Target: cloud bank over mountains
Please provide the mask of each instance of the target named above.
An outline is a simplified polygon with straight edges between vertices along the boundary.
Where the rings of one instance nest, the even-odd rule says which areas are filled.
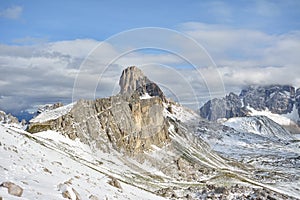
[[[122,69],[132,65],[140,66],[149,78],[161,85],[171,97],[177,99],[180,103],[193,105],[200,104],[209,97],[205,83],[200,74],[210,75],[210,64],[205,62],[206,53],[200,54],[189,51],[189,46],[180,40],[171,37],[169,41],[161,41],[167,43],[177,43],[193,57],[203,59],[203,64],[198,71],[186,61],[178,56],[166,51],[146,49],[134,51],[124,55],[120,55],[120,49],[104,41],[98,41],[90,39],[82,39],[53,42],[41,42],[30,45],[0,45],[0,109],[12,112],[29,109],[36,105],[61,101],[66,103],[71,102],[74,82],[82,64],[87,57],[89,67],[85,69],[85,77],[81,84],[88,88],[90,80],[98,80],[98,85],[95,89],[95,97],[104,97],[119,92],[118,82]],[[200,23],[190,22],[178,25],[178,30],[196,40],[209,54],[215,63],[222,79],[227,92],[236,91],[247,84],[291,84],[300,88],[300,70],[299,66],[300,60],[300,31],[293,31],[283,34],[269,34],[256,30],[236,29],[220,25],[211,25]],[[105,53],[91,57],[92,53],[101,42],[105,47]],[[107,56],[119,57],[108,67],[101,61]],[[84,98],[84,89],[81,94]],[[1,15],[4,15],[2,10]]]

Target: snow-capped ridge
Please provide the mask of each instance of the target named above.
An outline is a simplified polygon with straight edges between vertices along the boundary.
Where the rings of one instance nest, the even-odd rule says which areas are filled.
[[[251,133],[266,137],[272,140],[274,139],[277,140],[282,140],[287,141],[296,139],[290,134],[290,132],[281,126],[277,123],[265,116],[261,115],[262,116],[257,116],[241,117],[231,118],[225,121],[223,124],[232,128],[240,132],[247,133]]]
[[[175,119],[183,122],[187,122],[193,120],[198,119],[200,116],[192,110],[191,110],[188,108],[182,106],[176,103],[172,103],[169,105],[165,103],[164,104],[164,108],[165,106],[164,112],[164,116],[166,117],[170,117],[171,119]]]
[[[30,123],[41,123],[47,121],[56,119],[68,113],[73,107],[76,103],[77,102],[73,102],[73,103],[60,107],[57,108],[52,110],[48,110],[44,112],[41,113],[41,114],[30,120]]]
[[[275,114],[268,110],[268,108],[267,108],[264,110],[260,111],[256,110],[253,108],[249,106],[247,106],[247,108],[250,112],[247,113],[251,116],[265,116],[277,123],[284,126],[296,125],[296,122],[295,122],[291,119],[285,116],[286,115]]]
[[[19,124],[19,122],[17,118],[10,114],[8,114],[5,112],[0,110],[0,123],[5,124],[9,124],[13,123],[15,124]]]
[[[263,115],[268,117],[280,124],[286,126],[292,125],[293,126],[297,126],[297,122],[300,126],[300,99],[299,97],[300,91],[299,87],[296,91],[295,87],[288,85],[280,85],[251,85],[241,90],[240,94],[238,95],[231,92],[223,98],[217,98],[207,101],[200,109],[200,115],[205,118],[211,121],[216,121],[220,118],[242,117],[251,115],[251,112],[255,114],[252,115]],[[283,116],[289,118],[290,120],[280,117],[278,116]]]

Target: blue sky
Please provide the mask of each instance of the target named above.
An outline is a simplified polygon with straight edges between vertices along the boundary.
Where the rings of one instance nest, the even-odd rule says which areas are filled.
[[[296,0],[294,1],[265,1],[261,0],[255,1],[198,1],[194,0],[182,1],[136,1],[132,0],[126,1],[91,0],[85,1],[73,0],[59,1],[55,0],[51,1],[16,0],[6,1],[2,0],[0,4],[0,9],[1,15],[0,20],[1,30],[0,43],[10,44],[30,38],[45,41],[54,41],[75,39],[82,38],[90,38],[98,40],[104,40],[114,34],[129,29],[147,26],[155,26],[174,29],[178,28],[180,24],[188,22],[199,22],[207,24],[221,24],[234,28],[253,29],[262,31],[273,34],[277,34],[300,29],[300,2]],[[9,9],[11,10],[11,16],[5,12]]]
[[[217,71],[223,83],[222,87],[228,92],[232,91],[237,92],[243,87],[250,84],[290,84],[300,88],[300,0],[235,0],[229,1],[206,0],[198,1],[194,0],[178,1],[138,1],[130,0],[126,1],[66,0],[62,1],[54,0],[50,1],[42,0],[0,0],[0,110],[15,113],[26,110],[35,110],[39,105],[58,102],[68,103],[72,101],[74,85],[78,74],[83,74],[80,93],[84,97],[94,95],[98,97],[108,96],[118,92],[118,80],[123,69],[128,66],[135,65],[141,67],[148,77],[155,81],[181,103],[197,108],[212,96],[208,91],[208,82],[214,83]],[[169,31],[162,29],[161,34],[150,34],[146,32],[140,35],[133,31],[134,36],[129,40],[118,41],[114,35],[121,36],[123,31],[144,27],[158,27],[171,29],[184,35],[178,38],[174,35],[162,34]],[[122,49],[131,48],[138,41],[143,43],[144,38],[146,42],[159,40],[161,44],[172,48],[163,50],[151,49],[143,50],[121,55],[121,43],[126,45]],[[179,47],[191,59],[201,63],[202,67],[196,70],[185,61],[169,52],[175,46]],[[184,38],[186,35],[203,47],[202,52],[195,52]],[[113,67],[106,70],[106,58],[118,58],[112,63]],[[97,88],[93,88],[92,82],[98,81]],[[88,94],[84,91],[95,91],[95,94]],[[216,67],[216,71],[211,71],[212,64]],[[80,70],[87,63],[85,70]]]

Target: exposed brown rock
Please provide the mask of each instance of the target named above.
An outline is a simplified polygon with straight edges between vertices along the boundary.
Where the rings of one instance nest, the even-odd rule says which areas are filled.
[[[19,186],[11,182],[3,182],[0,186],[3,187],[7,188],[8,189],[8,193],[15,196],[21,197],[23,193],[23,189]]]
[[[184,162],[182,158],[180,158],[176,161],[178,169],[179,170],[181,171],[184,170]]]
[[[98,197],[94,195],[90,195],[89,198],[91,200],[99,200],[99,198]]]
[[[117,188],[122,189],[122,188],[119,182],[116,178],[112,177],[109,178],[112,179],[108,182],[109,184]]]
[[[71,197],[73,196],[74,198],[74,194],[76,199],[77,200],[81,200],[79,193],[73,188],[70,181],[67,181],[58,185],[59,190],[62,192],[62,196],[65,198],[70,199],[75,199]],[[70,195],[70,191],[71,189],[71,193]]]

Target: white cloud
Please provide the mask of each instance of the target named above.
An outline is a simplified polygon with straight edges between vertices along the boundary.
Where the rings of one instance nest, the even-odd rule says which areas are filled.
[[[71,100],[73,83],[78,71],[79,66],[92,47],[99,43],[96,41],[87,40],[77,41],[72,42],[50,43],[32,46],[18,46],[0,45],[0,68],[1,72],[0,77],[1,82],[0,93],[3,98],[0,99],[0,109],[8,110],[12,112],[22,109],[30,108],[36,104],[41,104],[49,102],[63,101],[67,102]],[[79,48],[78,43],[80,43],[81,48]]]
[[[258,50],[263,49],[274,44],[274,36],[258,31],[254,30],[236,29],[232,29],[228,27],[215,25],[210,25],[195,23],[182,24],[181,29],[193,38],[195,38],[199,43],[203,45],[212,56],[217,61],[223,58],[230,57],[231,59],[235,57],[242,56],[248,57],[259,56],[261,52],[258,52]]]
[[[219,66],[230,65],[237,63],[242,67],[288,66],[300,64],[300,57],[298,56],[300,52],[300,30],[279,35],[271,35],[257,30],[237,29],[233,29],[229,27],[214,25],[210,25],[194,23],[182,24],[181,29],[195,39],[205,47]]]
[[[21,14],[22,14],[23,8],[20,6],[14,6],[9,8],[8,8],[1,11],[0,12],[0,17],[2,17],[10,19],[16,19],[20,18]]]

